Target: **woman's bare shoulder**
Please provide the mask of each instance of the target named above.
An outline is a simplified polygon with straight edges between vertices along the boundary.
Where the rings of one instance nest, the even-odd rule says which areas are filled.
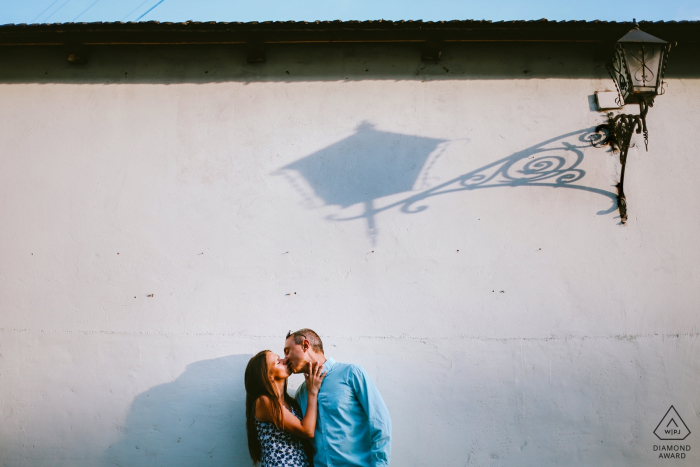
[[[255,417],[260,421],[270,421],[272,412],[271,408],[272,404],[272,400],[267,395],[262,395],[257,398],[255,402]]]

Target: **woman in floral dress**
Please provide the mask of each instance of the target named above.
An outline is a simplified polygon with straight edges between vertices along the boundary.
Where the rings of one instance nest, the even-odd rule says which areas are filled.
[[[304,441],[314,436],[317,414],[317,396],[325,374],[319,364],[312,364],[309,374],[305,375],[308,392],[307,412],[302,419],[299,405],[287,392],[287,378],[292,374],[281,358],[267,349],[259,353],[249,360],[245,373],[246,403],[246,420],[249,451],[253,462],[264,467],[310,467],[311,453],[306,453],[310,446]]]

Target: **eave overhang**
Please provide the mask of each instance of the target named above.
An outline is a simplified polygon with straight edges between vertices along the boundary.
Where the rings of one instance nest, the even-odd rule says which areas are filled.
[[[389,42],[583,42],[600,43],[615,42],[633,27],[632,22],[574,21],[517,21],[499,22],[464,20],[434,22],[412,21],[378,21],[252,22],[245,23],[206,22],[162,23],[158,22],[116,23],[15,24],[0,26],[0,45],[61,45],[82,44],[87,45],[206,44],[277,43]],[[679,22],[639,22],[640,28],[646,32],[670,42],[687,43],[700,42],[700,21],[683,21]]]

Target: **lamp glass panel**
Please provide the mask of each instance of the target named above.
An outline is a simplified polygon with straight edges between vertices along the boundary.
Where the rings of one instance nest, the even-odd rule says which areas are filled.
[[[640,43],[625,43],[623,47],[625,51],[625,56],[631,80],[632,90],[633,93],[656,93],[661,62],[662,48],[660,44],[656,44],[639,42]]]

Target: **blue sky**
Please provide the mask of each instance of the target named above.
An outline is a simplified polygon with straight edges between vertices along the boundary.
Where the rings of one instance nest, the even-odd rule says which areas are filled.
[[[533,0],[529,1],[503,0],[257,0],[250,1],[226,0],[0,0],[0,24],[19,23],[118,21],[187,21],[215,21],[352,20],[384,19],[391,20],[409,19],[431,21],[456,19],[523,20],[546,18],[550,20],[587,20],[630,21],[633,17],[639,20],[700,20],[700,0],[667,0],[662,2],[647,0],[590,0],[584,1],[562,0]]]

